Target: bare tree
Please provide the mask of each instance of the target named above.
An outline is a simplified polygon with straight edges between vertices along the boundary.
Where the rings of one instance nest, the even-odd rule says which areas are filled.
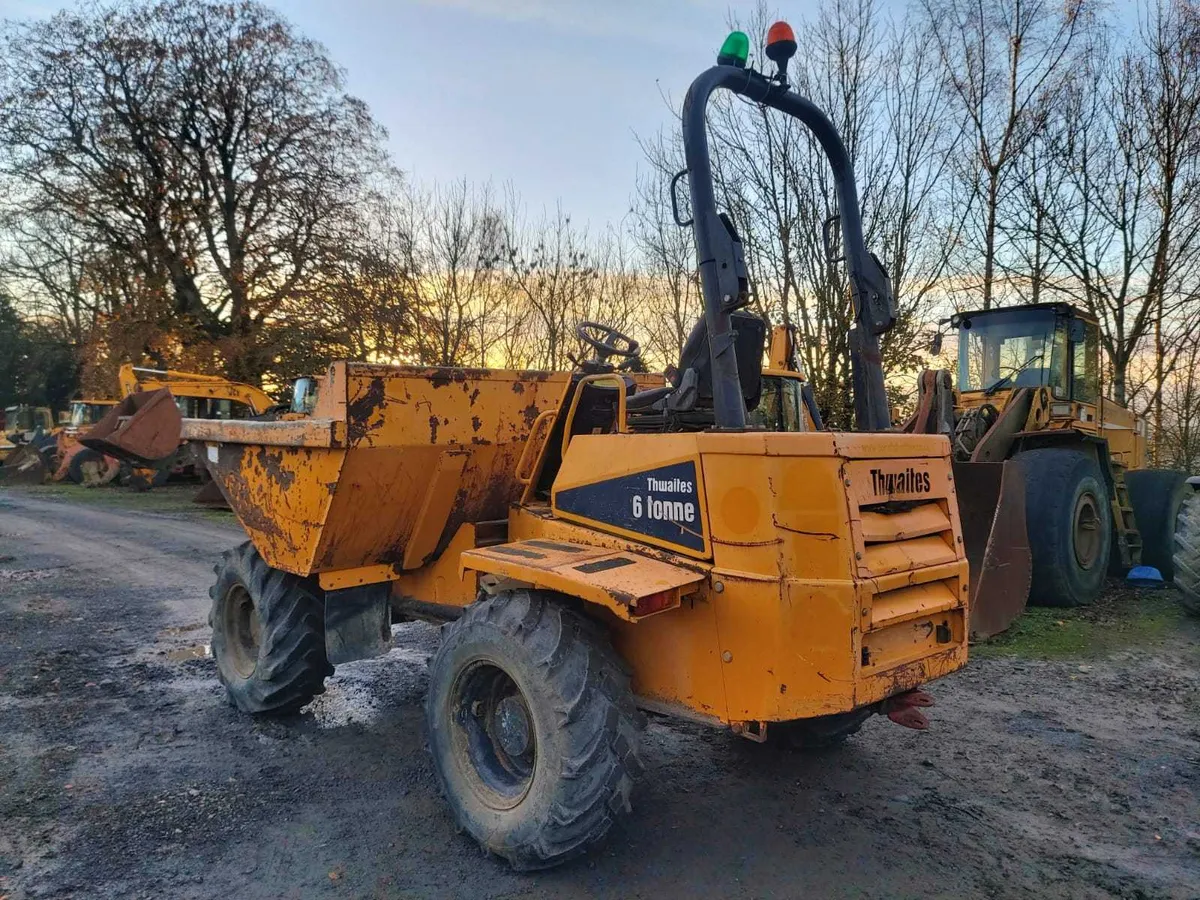
[[[885,366],[901,372],[915,365],[925,323],[931,314],[957,226],[942,185],[958,139],[958,129],[943,116],[936,61],[911,18],[888,25],[874,0],[830,0],[817,8],[815,19],[796,28],[801,47],[789,74],[796,88],[824,110],[837,127],[856,167],[868,243],[879,251],[892,276],[901,311],[899,324],[884,340]],[[795,121],[718,94],[709,113],[719,193],[744,242],[751,274],[753,308],[771,321],[797,325],[803,361],[825,415],[834,425],[848,423],[851,409],[848,335],[854,320],[843,272],[827,260],[821,234],[824,220],[836,211],[835,190],[826,158],[807,130]],[[700,312],[693,276],[689,234],[682,246],[668,214],[667,178],[682,167],[682,153],[673,134],[641,141],[651,172],[640,187],[636,214],[643,257],[659,267],[676,308],[694,302],[687,324]],[[760,6],[746,30],[764,36],[772,16]]]
[[[347,222],[366,174],[382,165],[381,133],[362,103],[344,92],[341,74],[319,45],[299,35],[272,11],[249,0],[167,0],[60,13],[47,21],[9,24],[0,40],[0,172],[22,185],[32,209],[56,209],[137,268],[153,291],[172,298],[175,315],[191,320],[208,340],[219,343],[230,375],[254,380],[269,368],[274,351],[264,344],[270,321],[314,280],[345,245]]]
[[[526,342],[520,355],[527,365],[553,370],[564,367],[578,344],[573,331],[599,276],[589,252],[586,232],[578,231],[572,226],[570,217],[560,207],[552,217],[548,215],[532,226],[517,222],[510,223],[509,240],[506,257],[514,300],[528,307]]]
[[[1002,207],[1013,189],[1014,167],[1039,130],[1049,107],[1058,102],[1066,74],[1075,63],[1090,16],[1079,1],[1043,0],[920,0],[928,30],[943,65],[945,96],[952,114],[964,117],[973,153],[964,155],[956,176],[970,208],[968,239],[964,244],[963,270],[971,276],[967,284],[980,292],[983,309],[990,308],[995,299],[998,257],[1003,253]]]

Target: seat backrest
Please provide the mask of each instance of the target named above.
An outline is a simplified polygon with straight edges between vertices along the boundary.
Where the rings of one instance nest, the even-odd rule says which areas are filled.
[[[760,318],[747,312],[735,312],[730,315],[735,335],[735,352],[743,397],[749,410],[758,404],[761,391],[761,370],[766,341],[766,323]],[[713,398],[711,358],[709,353],[707,324],[705,317],[700,317],[694,326],[681,352],[679,367],[680,374],[690,368],[696,369],[698,377],[698,405],[708,405]]]

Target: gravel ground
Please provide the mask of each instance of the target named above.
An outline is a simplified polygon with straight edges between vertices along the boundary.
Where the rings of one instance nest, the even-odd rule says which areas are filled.
[[[699,727],[652,719],[643,742],[647,776],[635,795],[635,815],[597,854],[554,871],[518,876],[458,835],[434,784],[420,707],[437,630],[425,625],[400,625],[389,657],[340,667],[327,692],[298,717],[284,721],[250,721],[227,706],[206,653],[208,589],[216,556],[242,538],[234,519],[186,508],[186,488],[157,492],[152,500],[111,492],[0,488],[0,898],[559,897],[661,898],[932,897],[1197,898],[1200,890],[1200,622],[1175,618],[1166,633],[1095,656],[1042,660],[1012,652],[977,654],[968,669],[933,685],[932,729],[918,734],[876,719],[842,749],[800,757]]]

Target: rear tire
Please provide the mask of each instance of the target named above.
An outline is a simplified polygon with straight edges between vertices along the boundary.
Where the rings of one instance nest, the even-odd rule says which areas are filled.
[[[1027,527],[1032,559],[1032,578],[1029,603],[1055,607],[1075,607],[1093,603],[1103,590],[1111,551],[1112,535],[1112,516],[1108,492],[1095,457],[1076,449],[1062,448],[1041,448],[1020,453],[1015,458],[1025,476]]]
[[[1173,557],[1174,583],[1180,592],[1182,604],[1191,615],[1200,616],[1200,494],[1194,492],[1185,496],[1177,518],[1174,539],[1175,551]]]
[[[209,593],[213,603],[209,621],[213,629],[212,648],[220,679],[232,704],[245,713],[281,715],[294,713],[324,691],[324,679],[334,672],[326,657],[324,633],[324,605],[314,581],[269,567],[249,541],[222,555],[222,562],[214,568],[218,578]]]
[[[1142,539],[1142,563],[1158,569],[1166,581],[1172,581],[1174,574],[1173,556],[1175,547],[1176,522],[1185,498],[1191,491],[1187,483],[1187,474],[1178,471],[1158,469],[1145,469],[1127,472],[1125,476],[1137,527]]]
[[[579,856],[601,840],[615,821],[629,812],[631,787],[640,770],[636,747],[641,717],[635,709],[626,670],[601,629],[543,592],[517,589],[471,605],[458,620],[444,627],[442,643],[430,664],[430,682],[426,708],[429,743],[438,780],[460,826],[486,850],[504,858],[518,871],[546,868]]]
[[[851,736],[859,731],[863,725],[875,712],[870,707],[849,712],[830,715],[809,719],[769,724],[767,730],[768,744],[790,750],[801,751],[828,749],[840,746]]]

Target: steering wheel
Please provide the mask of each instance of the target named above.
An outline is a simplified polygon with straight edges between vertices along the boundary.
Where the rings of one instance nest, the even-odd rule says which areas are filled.
[[[577,325],[576,334],[584,342],[593,348],[599,361],[605,362],[611,357],[631,358],[638,355],[640,343],[609,326],[585,320]]]

